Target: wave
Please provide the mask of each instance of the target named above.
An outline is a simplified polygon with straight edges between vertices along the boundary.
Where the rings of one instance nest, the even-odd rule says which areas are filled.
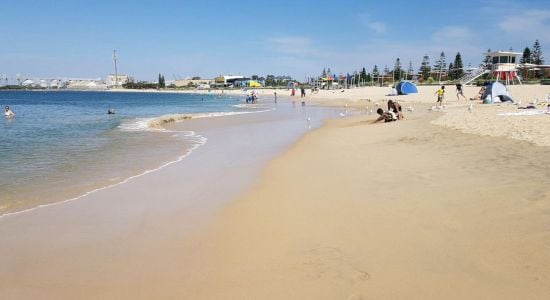
[[[118,182],[86,192],[78,196],[68,199],[50,203],[42,204],[26,209],[18,211],[0,214],[0,219],[7,217],[25,213],[39,209],[62,204],[78,200],[94,193],[121,185],[139,177],[158,171],[164,168],[181,161],[192,153],[193,151],[206,143],[208,139],[192,131],[186,130],[187,131],[167,130],[161,126],[191,119],[218,117],[256,113],[271,111],[275,109],[267,109],[267,110],[236,112],[214,112],[208,113],[176,114],[166,115],[155,118],[143,118],[135,119],[131,122],[126,122],[119,125],[118,128],[124,131],[151,131],[176,133],[180,136],[182,135],[188,138],[192,145],[184,154],[173,160],[153,169],[146,170],[136,175],[131,176]]]
[[[267,109],[265,110],[233,112],[208,112],[202,113],[180,114],[169,114],[154,118],[141,118],[128,122],[122,123],[118,128],[124,131],[152,131],[171,132],[162,127],[169,124],[182,122],[187,120],[194,119],[229,116],[265,112],[271,111],[274,109]]]
[[[231,106],[237,108],[242,109],[264,109],[268,107],[264,104],[237,104]]]

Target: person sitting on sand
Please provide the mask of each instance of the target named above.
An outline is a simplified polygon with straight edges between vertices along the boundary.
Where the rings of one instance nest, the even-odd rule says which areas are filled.
[[[11,110],[9,106],[6,106],[5,109],[5,117],[10,118],[15,117],[15,113]]]
[[[404,116],[402,112],[402,108],[400,104],[396,101],[390,100],[389,99],[387,104],[388,106],[388,111],[392,112],[396,114],[398,120],[400,120],[404,118]]]
[[[398,96],[398,93],[395,87],[396,86],[392,86],[390,91],[389,94],[385,95],[388,96]]]
[[[478,93],[478,95],[476,97],[472,98],[469,99],[471,100],[482,100],[482,98],[485,92],[486,88],[487,87],[483,86]]]
[[[386,123],[387,122],[392,122],[397,120],[397,117],[395,113],[391,111],[389,111],[383,112],[385,111],[381,108],[378,108],[377,111],[378,115],[379,113],[379,118],[373,121],[373,123],[377,123],[383,121]]]

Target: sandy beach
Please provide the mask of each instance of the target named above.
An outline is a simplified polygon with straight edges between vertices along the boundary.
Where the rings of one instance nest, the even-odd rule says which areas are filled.
[[[544,299],[550,294],[548,287],[550,263],[548,236],[549,194],[544,182],[548,175],[545,148],[536,148],[527,143],[465,135],[426,124],[424,120],[409,120],[407,125],[397,124],[367,127],[360,119],[333,122],[323,129],[310,135],[292,150],[268,168],[262,184],[244,199],[228,208],[215,235],[219,240],[214,285],[207,288],[218,292],[207,293],[205,299],[223,295],[228,298],[295,299],[487,299]]]
[[[425,86],[418,95],[387,97],[388,88],[371,88],[321,92],[304,100],[309,104],[335,106],[342,111],[356,109],[361,115],[332,120],[275,155],[276,159],[244,162],[235,165],[217,149],[210,148],[222,165],[213,163],[204,172],[214,172],[218,168],[229,168],[229,178],[243,178],[239,189],[220,195],[216,188],[233,181],[218,176],[211,182],[193,182],[191,176],[180,177],[190,160],[86,199],[0,220],[0,299],[410,299],[547,299],[550,295],[550,192],[548,185],[550,158],[548,152],[550,129],[550,115],[506,116],[498,114],[519,112],[515,105],[483,105],[464,100],[456,101],[453,85],[447,87],[446,108],[436,111],[429,110],[435,101],[436,86]],[[385,106],[386,99],[397,99],[405,108],[412,107],[414,112],[405,112],[405,120],[388,124],[368,124],[375,117],[369,110]],[[222,204],[205,218],[198,217],[204,212],[203,202],[181,202],[183,190],[177,189],[190,181],[203,187],[189,198],[209,200]],[[525,104],[550,93],[550,86],[512,86],[511,94]],[[477,95],[478,87],[466,87],[466,97]],[[271,96],[273,91],[265,90],[260,93]],[[273,128],[267,119],[264,128]],[[154,185],[154,192],[143,188]],[[275,151],[269,147],[257,151]]]

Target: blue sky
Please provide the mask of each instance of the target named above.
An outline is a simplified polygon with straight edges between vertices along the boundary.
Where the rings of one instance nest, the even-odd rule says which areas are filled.
[[[189,76],[213,77],[220,74],[265,75],[290,75],[300,80],[309,75],[318,75],[324,67],[329,67],[337,73],[358,70],[364,66],[370,72],[376,63],[381,69],[387,64],[391,69],[398,56],[406,69],[411,60],[416,71],[424,54],[429,55],[432,64],[443,50],[449,63],[459,51],[462,55],[464,63],[480,64],[486,48],[507,50],[511,47],[520,53],[526,45],[531,47],[536,38],[541,42],[543,52],[550,62],[550,1],[492,1],[435,1],[431,0],[419,1],[299,1],[212,1],[77,1],[11,1],[1,0],[0,5],[0,73],[13,78],[17,73],[24,77],[102,77],[113,72],[111,56],[113,49],[117,49],[119,60],[119,72],[144,80],[154,80],[159,72],[165,75],[167,80]]]

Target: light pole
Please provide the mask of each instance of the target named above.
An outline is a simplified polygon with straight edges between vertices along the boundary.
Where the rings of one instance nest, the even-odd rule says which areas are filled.
[[[114,49],[113,52],[113,58],[115,73],[115,87],[118,87],[118,79],[117,62],[116,49]]]

